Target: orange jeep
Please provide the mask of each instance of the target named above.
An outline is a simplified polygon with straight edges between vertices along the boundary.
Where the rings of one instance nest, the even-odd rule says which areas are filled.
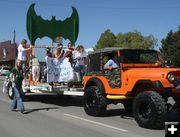
[[[159,55],[157,51],[153,50],[134,49],[120,48],[106,48],[90,53],[88,59],[87,73],[84,77],[84,94],[83,103],[84,109],[87,114],[95,116],[99,116],[104,115],[106,110],[107,104],[117,102],[123,103],[124,106],[127,111],[132,111],[135,119],[138,124],[142,127],[149,128],[158,128],[163,127],[166,120],[166,116],[168,111],[168,98],[172,96],[175,102],[173,107],[177,109],[178,112],[180,112],[180,68],[171,68],[163,67],[159,60]],[[117,61],[118,63],[118,68],[113,69],[109,70],[104,70],[104,65],[114,53],[118,55]]]

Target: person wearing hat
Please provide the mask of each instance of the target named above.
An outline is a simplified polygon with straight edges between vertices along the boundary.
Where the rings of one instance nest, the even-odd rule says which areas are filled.
[[[31,45],[29,48],[26,48],[27,40],[25,39],[24,38],[21,42],[21,44],[19,44],[18,49],[18,55],[17,59],[19,59],[22,63],[22,68],[25,73],[25,69],[27,62],[27,55],[26,51],[29,51],[31,49]]]

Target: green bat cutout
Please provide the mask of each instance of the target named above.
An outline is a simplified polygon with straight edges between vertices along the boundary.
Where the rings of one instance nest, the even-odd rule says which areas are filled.
[[[37,38],[42,38],[46,36],[50,38],[54,41],[56,38],[61,36],[62,37],[65,39],[69,39],[74,46],[77,39],[79,31],[79,18],[77,10],[73,7],[72,8],[73,11],[71,16],[63,21],[59,20],[56,20],[55,15],[54,17],[53,15],[51,20],[44,20],[41,16],[37,16],[35,11],[34,8],[35,4],[33,3],[29,8],[28,12],[27,13],[27,21],[26,26],[28,37],[31,43],[31,45],[35,45],[35,42]]]

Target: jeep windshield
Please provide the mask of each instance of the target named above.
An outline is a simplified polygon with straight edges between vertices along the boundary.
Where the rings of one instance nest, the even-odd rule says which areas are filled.
[[[160,61],[159,60],[158,56],[157,51],[151,50],[136,50],[131,49],[127,50],[122,50],[120,51],[120,55],[121,55],[118,60],[119,60],[119,62],[130,64],[154,64],[158,62],[156,61]]]

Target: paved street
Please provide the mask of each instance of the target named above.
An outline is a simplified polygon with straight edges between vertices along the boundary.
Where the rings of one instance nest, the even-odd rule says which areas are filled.
[[[125,112],[121,104],[115,105],[109,105],[108,108],[107,116],[103,117],[94,117],[86,115],[82,107],[81,98],[73,97],[67,97],[51,95],[43,95],[29,96],[27,100],[25,101],[25,105],[27,112],[26,114],[22,114],[18,112],[10,112],[10,101],[8,97],[1,92],[2,88],[3,79],[1,76],[0,81],[0,133],[0,137],[164,137],[164,130],[152,130],[141,128],[138,126],[133,117]],[[180,116],[175,112],[171,112],[168,116],[168,121],[175,121],[180,120]]]

